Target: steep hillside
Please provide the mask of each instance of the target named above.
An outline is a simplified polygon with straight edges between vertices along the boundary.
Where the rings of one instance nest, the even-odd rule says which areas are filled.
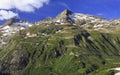
[[[66,16],[64,16],[65,21],[63,22],[58,23],[57,19],[61,19],[64,17],[58,16],[56,19],[44,21],[41,22],[33,25],[17,32],[11,38],[7,40],[6,44],[1,47],[0,48],[0,75],[113,75],[117,72],[111,69],[114,68],[119,67],[120,63],[120,58],[119,60],[120,54],[120,35],[119,30],[112,31],[116,28],[114,27],[110,27],[115,25],[112,20],[110,23],[112,22],[112,25],[108,26],[106,30],[106,27],[108,22],[109,21],[103,21],[105,22],[100,24],[106,25],[104,28],[104,26],[102,27],[104,31],[100,31],[100,29],[89,28],[81,26],[80,23],[82,22],[78,22],[73,19],[75,24],[72,24],[69,19],[65,19]],[[89,25],[89,24],[86,19],[84,24]],[[101,22],[97,20],[93,24],[95,26],[97,22]],[[66,11],[64,12],[68,12],[68,10]],[[65,14],[67,13],[63,13],[61,14]],[[93,21],[93,19],[90,20]],[[72,11],[71,14],[73,13]],[[100,19],[102,18],[97,18]]]

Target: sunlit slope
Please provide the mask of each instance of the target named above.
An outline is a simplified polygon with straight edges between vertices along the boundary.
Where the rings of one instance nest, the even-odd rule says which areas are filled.
[[[21,31],[14,36],[8,43],[7,46],[0,50],[0,56],[1,61],[0,66],[0,74],[3,75],[112,75],[114,72],[109,69],[116,67],[119,67],[120,63],[120,58],[119,60],[120,54],[120,37],[119,33],[102,33],[98,31],[90,30],[86,30],[74,25],[47,25],[39,24],[41,25],[36,25],[23,31]]]

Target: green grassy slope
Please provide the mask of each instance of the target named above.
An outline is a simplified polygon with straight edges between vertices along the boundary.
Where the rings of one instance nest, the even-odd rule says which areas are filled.
[[[120,58],[119,60],[120,54],[120,37],[119,33],[103,33],[96,31],[90,31],[84,30],[76,26],[68,25],[57,25],[59,26],[52,25],[48,26],[44,25],[38,25],[40,26],[35,26],[27,29],[23,31],[21,31],[21,34],[19,34],[13,37],[8,44],[4,49],[0,51],[1,64],[5,63],[7,59],[8,63],[4,64],[6,65],[4,70],[1,70],[1,74],[6,74],[17,75],[19,72],[23,75],[113,75],[114,71],[109,70],[115,67],[119,67],[120,63]],[[26,58],[23,62],[19,63],[14,63],[14,65],[9,63],[15,56],[14,52],[18,52],[23,53],[23,56],[16,56],[22,59],[22,58]],[[16,74],[16,70],[10,70],[10,67],[17,65],[21,66],[21,63],[26,65],[22,65],[23,67],[19,69],[17,69],[17,74]],[[29,32],[32,34],[37,34],[37,36],[33,37],[26,37],[24,33]],[[47,35],[42,35],[44,33]],[[14,66],[13,69],[15,69]]]

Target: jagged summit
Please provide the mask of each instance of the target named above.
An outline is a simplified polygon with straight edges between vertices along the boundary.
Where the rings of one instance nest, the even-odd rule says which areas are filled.
[[[66,9],[60,14],[65,15],[70,15],[74,13],[71,11],[72,10]]]
[[[85,26],[86,24],[87,22],[87,24],[90,23],[97,23],[95,22],[100,23],[106,22],[106,20],[102,18],[96,16],[85,14],[80,13],[76,13],[70,10],[66,9],[60,13],[54,20],[54,22],[58,23],[59,24],[69,24],[67,23],[75,25],[80,25]]]
[[[66,9],[58,15],[54,20],[56,22],[61,24],[68,23],[74,23],[74,21],[73,21],[71,17],[70,19],[70,15],[71,15],[74,13],[70,10]]]

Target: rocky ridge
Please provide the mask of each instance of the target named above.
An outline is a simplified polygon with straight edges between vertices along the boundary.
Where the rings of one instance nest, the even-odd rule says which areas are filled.
[[[120,63],[120,59],[118,59],[120,56],[120,39],[119,32],[116,32],[112,30],[114,29],[118,29],[119,31],[119,23],[120,23],[119,19],[117,20],[111,20],[109,21],[102,18],[96,17],[95,16],[78,13],[75,13],[69,10],[66,10],[61,13],[55,18],[53,19],[49,17],[42,21],[34,24],[27,22],[16,21],[12,21],[4,25],[0,28],[1,32],[1,37],[0,58],[0,75],[112,75],[116,72],[110,70],[111,68],[118,67]],[[114,32],[116,33],[111,33]]]

